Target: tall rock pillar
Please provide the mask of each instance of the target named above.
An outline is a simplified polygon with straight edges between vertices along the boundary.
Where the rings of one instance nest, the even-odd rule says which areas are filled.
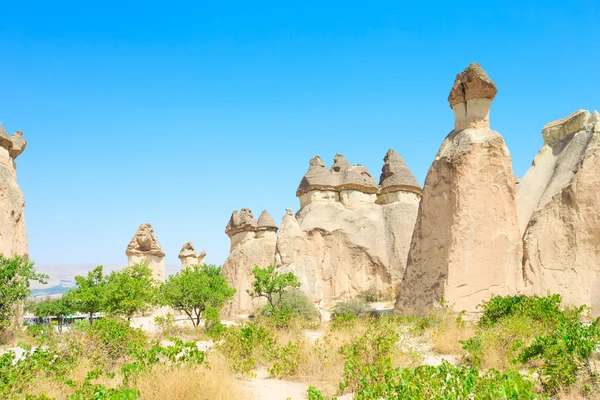
[[[477,304],[490,298],[492,294],[505,295],[516,292],[522,285],[522,247],[515,200],[515,182],[510,155],[501,135],[489,128],[489,113],[491,104],[497,93],[495,84],[478,64],[474,63],[457,76],[448,99],[455,116],[454,130],[444,140],[426,178],[406,268],[395,308],[397,314],[424,314],[442,299],[459,311],[476,312]]]
[[[10,137],[0,123],[0,253],[7,257],[12,257],[16,255],[28,256],[28,246],[24,213],[25,202],[23,194],[17,182],[16,173],[16,165],[15,160],[25,149],[27,142],[23,139],[21,131],[18,131]]]
[[[225,233],[229,236],[231,243],[230,253],[223,265],[222,271],[231,286],[237,290],[229,306],[229,313],[236,313],[249,312],[259,304],[248,295],[247,290],[251,290],[254,279],[252,269],[256,266],[263,268],[274,264],[274,260],[277,237],[276,233],[278,228],[273,219],[266,210],[262,212],[257,223],[250,209],[244,209],[234,211],[226,227]]]
[[[164,281],[165,277],[165,273],[164,260],[165,254],[162,250],[157,238],[154,234],[153,228],[148,222],[140,226],[126,249],[126,254],[128,258],[128,265],[130,266],[135,264],[144,263],[151,269],[154,279],[160,283]]]

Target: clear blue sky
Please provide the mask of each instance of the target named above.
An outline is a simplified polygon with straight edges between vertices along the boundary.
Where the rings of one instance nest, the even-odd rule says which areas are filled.
[[[492,127],[503,134],[512,155],[516,175],[523,176],[541,145],[541,127],[578,109],[600,109],[599,50],[600,6],[598,1],[542,1],[520,2],[398,2],[303,1],[299,2],[97,2],[63,1],[3,2],[0,27],[0,119],[8,131],[23,130],[29,143],[18,161],[18,179],[25,195],[30,254],[37,264],[115,264],[127,261],[123,251],[140,223],[151,222],[171,264],[175,264],[180,246],[187,240],[208,253],[207,261],[221,264],[228,253],[229,241],[223,230],[233,210],[249,206],[257,216],[266,207],[279,223],[286,207],[297,210],[296,188],[315,153],[330,164],[335,153],[343,153],[350,162],[364,164],[378,178],[387,148],[399,150],[421,184],[442,140],[452,128],[453,116],[446,99],[456,74],[474,60],[480,63],[500,88],[491,113]]]

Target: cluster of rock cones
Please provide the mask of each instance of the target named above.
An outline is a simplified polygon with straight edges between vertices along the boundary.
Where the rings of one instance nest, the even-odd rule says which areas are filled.
[[[288,209],[279,228],[266,210],[256,220],[249,208],[233,212],[225,231],[231,241],[231,249],[222,269],[237,292],[229,309],[233,312],[249,311],[256,305],[245,291],[251,288],[253,266],[275,265],[282,272],[293,271],[302,283],[302,288],[314,302],[322,304],[357,295],[368,289],[398,294],[394,312],[405,314],[424,314],[443,300],[457,311],[477,312],[476,305],[494,295],[560,293],[567,304],[591,306],[593,314],[600,314],[600,143],[600,113],[581,110],[545,126],[542,131],[544,144],[521,182],[514,176],[510,154],[501,135],[490,129],[489,112],[498,88],[476,62],[457,75],[448,99],[455,116],[454,128],[444,140],[428,172],[422,189],[400,155],[392,150],[387,152],[378,184],[364,166],[351,164],[339,153],[329,169],[319,156],[314,157],[296,192],[301,207],[295,215]],[[0,252],[6,256],[27,255],[23,195],[17,183],[15,158],[26,148],[20,131],[9,137],[0,124]],[[164,254],[150,224],[142,224],[126,250],[129,264],[146,261],[159,281],[164,279]],[[184,244],[179,256],[183,268],[193,264],[202,264],[206,253],[196,253],[190,242]]]

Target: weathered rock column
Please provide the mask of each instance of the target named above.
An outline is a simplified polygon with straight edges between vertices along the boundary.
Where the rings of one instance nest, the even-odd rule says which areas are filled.
[[[400,154],[390,149],[384,158],[384,163],[380,180],[380,190],[376,201],[381,207],[385,229],[383,237],[385,241],[394,289],[397,289],[402,280],[405,271],[407,258],[418,212],[422,191],[420,186],[412,173],[402,158]]]
[[[584,110],[579,110],[565,118],[548,124],[541,131],[545,142],[518,187],[517,202],[524,245],[524,272],[527,282],[534,293],[545,296],[548,292],[561,294],[565,303],[578,306],[586,304],[591,307],[593,316],[600,316],[600,115],[597,111],[591,114]]]
[[[515,182],[510,155],[501,135],[489,129],[489,109],[497,91],[496,86],[479,65],[474,63],[457,76],[448,100],[455,115],[455,128],[444,140],[426,178],[404,277],[394,312],[404,314],[425,314],[442,298],[457,311],[477,312],[476,306],[482,301],[490,298],[492,294],[505,295],[516,292],[522,285],[522,244],[518,224],[515,197]]]
[[[130,266],[135,264],[144,263],[151,269],[154,279],[160,283],[165,281],[165,273],[164,260],[165,254],[162,250],[157,238],[154,234],[153,228],[148,222],[140,226],[126,249],[126,254],[128,258],[128,265]]]
[[[16,165],[15,160],[25,149],[27,142],[23,139],[21,131],[16,131],[10,138],[0,123],[0,234],[0,253],[7,257],[12,257],[17,255],[28,256],[28,245],[24,215],[25,200],[22,192],[17,182],[16,173]]]
[[[204,263],[204,259],[206,256],[205,250],[198,254],[196,254],[195,250],[191,242],[186,242],[182,247],[178,256],[182,264],[182,270],[192,265],[197,265],[202,266]]]
[[[277,227],[272,218],[265,210],[257,222],[249,209],[241,209],[240,212],[234,211],[226,227],[225,233],[230,237],[231,245],[230,253],[223,265],[223,273],[227,278],[230,285],[237,290],[228,308],[229,313],[239,313],[248,312],[260,304],[247,294],[247,290],[251,290],[254,279],[252,269],[256,266],[263,268],[273,264],[275,252]]]

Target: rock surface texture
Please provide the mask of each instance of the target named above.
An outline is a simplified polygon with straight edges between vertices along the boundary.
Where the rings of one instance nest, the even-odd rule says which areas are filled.
[[[10,137],[0,123],[0,236],[0,253],[7,257],[11,257],[17,255],[28,256],[28,245],[24,215],[25,200],[22,192],[17,182],[16,173],[16,165],[15,160],[25,149],[27,142],[23,139],[21,131],[18,131]]]
[[[230,253],[223,265],[223,272],[232,287],[236,289],[234,297],[228,306],[228,312],[248,312],[259,304],[247,294],[247,290],[251,290],[254,279],[252,270],[256,265],[263,268],[273,264],[277,238],[276,233],[278,229],[272,217],[264,210],[260,216],[258,223],[249,209],[242,209],[238,211],[234,211],[226,227],[225,233],[229,236],[231,243]]]
[[[546,125],[542,132],[544,144],[518,187],[517,196],[519,219],[524,245],[524,271],[526,282],[534,293],[544,295],[548,292],[561,294],[566,304],[591,306],[594,316],[600,315],[600,299],[598,292],[600,285],[600,115],[597,111],[591,114],[587,111],[579,110],[567,117]]]
[[[476,312],[476,305],[493,294],[502,295],[513,293],[522,286],[522,247],[517,216],[515,179],[508,150],[501,135],[489,128],[489,110],[496,93],[495,85],[479,65],[472,64],[457,76],[449,97],[449,103],[455,114],[455,128],[444,140],[427,175],[411,244],[406,268],[394,312],[404,314],[425,314],[443,299],[458,311]]]
[[[164,260],[165,254],[162,250],[157,238],[154,234],[153,227],[148,223],[140,225],[125,251],[128,258],[128,266],[140,263],[146,263],[153,273],[153,278],[159,283],[164,281],[165,277],[165,273]]]
[[[204,264],[204,259],[206,256],[206,252],[203,251],[198,254],[196,254],[195,250],[191,242],[186,242],[182,247],[178,256],[182,264],[182,270],[192,265],[200,265],[200,266]]]

